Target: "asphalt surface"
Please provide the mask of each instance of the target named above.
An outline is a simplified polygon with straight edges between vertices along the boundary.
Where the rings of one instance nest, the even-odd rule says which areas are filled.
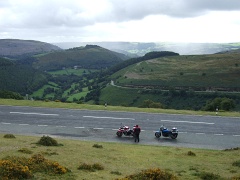
[[[240,147],[240,118],[225,117],[217,116],[196,116],[188,115],[166,114],[145,113],[123,112],[113,112],[105,110],[103,111],[77,110],[72,109],[50,108],[29,107],[15,106],[0,106],[0,133],[4,134],[8,133],[28,135],[44,135],[55,136],[63,138],[69,138],[83,140],[113,142],[134,144],[133,137],[124,137],[118,138],[116,135],[117,130],[120,126],[122,124],[132,127],[137,124],[141,127],[142,131],[140,135],[140,144],[163,146],[188,147],[207,149],[228,149],[238,147]],[[161,125],[163,125],[170,129],[173,127],[177,127],[179,132],[177,139],[165,138],[166,137],[155,138],[154,133],[159,129]]]

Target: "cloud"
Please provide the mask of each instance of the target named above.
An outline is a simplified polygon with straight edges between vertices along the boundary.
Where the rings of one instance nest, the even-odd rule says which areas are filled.
[[[141,19],[147,16],[152,15],[164,15],[172,17],[180,18],[185,17],[185,18],[190,17],[194,17],[206,14],[207,13],[212,10],[217,11],[227,11],[240,10],[240,0],[227,0],[229,1],[223,0],[147,0],[149,1],[139,0],[111,0],[112,5],[113,9],[112,11],[114,19],[118,19],[123,21],[133,19]]]
[[[91,25],[95,23],[116,22],[122,22],[132,20],[140,20],[151,15],[164,15],[177,18],[186,17],[193,17],[202,15],[212,10],[217,11],[223,11],[240,10],[240,0],[220,0],[216,1],[212,0],[147,0],[149,1],[141,0],[75,0],[9,0],[7,1],[1,1],[0,7],[1,17],[2,15],[1,21],[9,25],[21,26],[37,27],[39,28],[49,26],[76,26],[81,27]]]
[[[198,27],[207,34],[206,27],[212,32],[213,24],[221,17],[223,22],[229,27],[233,27],[239,31],[239,19],[235,18],[240,16],[240,0],[147,0],[57,0],[0,0],[0,33],[1,37],[23,38],[28,39],[32,38],[37,39],[44,39],[54,41],[53,39],[59,41],[66,40],[107,39],[121,39],[128,40],[130,36],[136,40],[144,39],[143,41],[151,40],[155,38],[161,36],[159,32],[164,33],[163,38],[167,38],[171,39],[180,34],[177,32],[191,32],[193,27]],[[218,12],[222,15],[213,19],[207,17],[214,14],[212,12]],[[226,27],[221,27],[221,23],[217,23],[217,27],[222,29]],[[146,37],[141,35],[146,32],[149,32]],[[225,16],[231,19],[227,23]],[[195,21],[197,20],[202,23],[198,25]],[[199,30],[194,30],[191,35],[195,32],[199,32]],[[238,26],[232,26],[237,24]]]

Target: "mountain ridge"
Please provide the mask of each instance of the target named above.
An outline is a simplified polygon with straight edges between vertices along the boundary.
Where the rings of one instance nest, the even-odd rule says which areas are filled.
[[[44,53],[46,53],[54,51],[58,51],[62,50],[62,49],[55,45],[48,43],[39,41],[31,40],[12,39],[0,39],[0,57],[16,58],[20,59],[19,58],[29,57],[33,55]]]

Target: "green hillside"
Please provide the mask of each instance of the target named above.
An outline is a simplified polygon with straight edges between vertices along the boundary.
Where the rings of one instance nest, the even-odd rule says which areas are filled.
[[[33,69],[30,65],[22,64],[17,63],[19,62],[9,60],[4,58],[0,58],[0,75],[1,79],[0,84],[0,90],[6,90],[21,93],[19,94],[24,95],[33,92],[33,91],[38,89],[42,86],[48,82],[48,75],[40,71]]]
[[[144,87],[164,89],[168,89],[173,87],[177,89],[181,89],[206,90],[240,90],[240,58],[238,53],[229,53],[225,54],[203,55],[178,56],[174,56],[152,59],[137,63],[121,70],[116,73],[112,75],[112,79],[116,85],[130,87]]]
[[[92,69],[98,69],[107,68],[112,66],[124,60],[128,59],[128,57],[122,54],[111,51],[95,45],[86,45],[88,46],[70,49],[63,51],[55,52],[35,57],[39,60],[33,64],[33,67],[37,69],[46,70],[58,70],[64,68],[74,67],[75,66],[83,68]]]
[[[202,109],[215,110],[217,105],[220,105],[220,101],[228,101],[228,106],[235,111],[240,111],[240,63],[239,54],[235,52],[231,53],[208,55],[173,56],[163,57],[145,60],[128,66],[111,75],[108,79],[109,85],[103,88],[102,88],[99,100],[99,104],[103,104],[106,102],[111,105],[115,105],[141,107],[156,107],[176,109],[185,109],[198,110]],[[217,100],[216,98],[221,98]]]

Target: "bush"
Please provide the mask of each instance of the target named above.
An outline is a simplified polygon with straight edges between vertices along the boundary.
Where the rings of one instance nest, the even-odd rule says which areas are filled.
[[[5,133],[4,138],[17,138],[12,134],[6,134]]]
[[[91,164],[93,165],[89,164],[83,163],[78,167],[78,170],[86,170],[90,171],[103,170],[104,168],[101,164],[97,163]]]
[[[68,169],[62,166],[57,162],[55,162],[45,159],[43,155],[39,154],[35,154],[28,160],[29,166],[30,169],[34,172],[44,172],[50,174],[64,174],[69,171]]]
[[[109,173],[117,175],[121,175],[122,173],[118,171],[112,171]]]
[[[194,152],[190,151],[188,151],[187,155],[190,156],[196,156],[196,154]]]
[[[59,145],[57,141],[54,139],[48,136],[45,136],[41,137],[41,139],[36,143],[44,146],[58,146]]]
[[[233,164],[231,165],[235,166],[240,167],[240,160],[233,162]]]
[[[94,144],[93,147],[98,148],[103,148],[103,146],[98,144]]]
[[[34,153],[30,150],[26,148],[21,148],[23,149],[19,149],[18,152],[21,152],[26,154],[30,154]]]
[[[230,179],[232,180],[240,180],[240,175],[236,176],[235,176]]]
[[[178,178],[174,175],[166,171],[164,171],[158,168],[154,168],[156,169],[150,169],[144,170],[141,172],[140,173],[127,176],[126,177],[121,179],[116,179],[119,180],[150,180],[148,179],[155,180],[177,180]]]
[[[199,177],[203,180],[221,180],[222,179],[219,175],[212,173],[207,172],[203,172],[199,174]]]
[[[4,176],[8,176],[10,180],[11,179],[25,179],[33,177],[32,172],[34,173],[39,172],[43,172],[49,174],[59,175],[64,174],[70,171],[66,168],[62,166],[57,162],[52,161],[45,159],[43,155],[39,154],[35,154],[30,158],[11,156],[9,156],[0,161],[0,179],[9,179]]]
[[[32,173],[31,172],[28,167],[29,166],[25,166],[18,163],[15,163],[9,160],[0,160],[0,179],[7,179],[5,180],[12,179],[29,179],[33,177]]]

